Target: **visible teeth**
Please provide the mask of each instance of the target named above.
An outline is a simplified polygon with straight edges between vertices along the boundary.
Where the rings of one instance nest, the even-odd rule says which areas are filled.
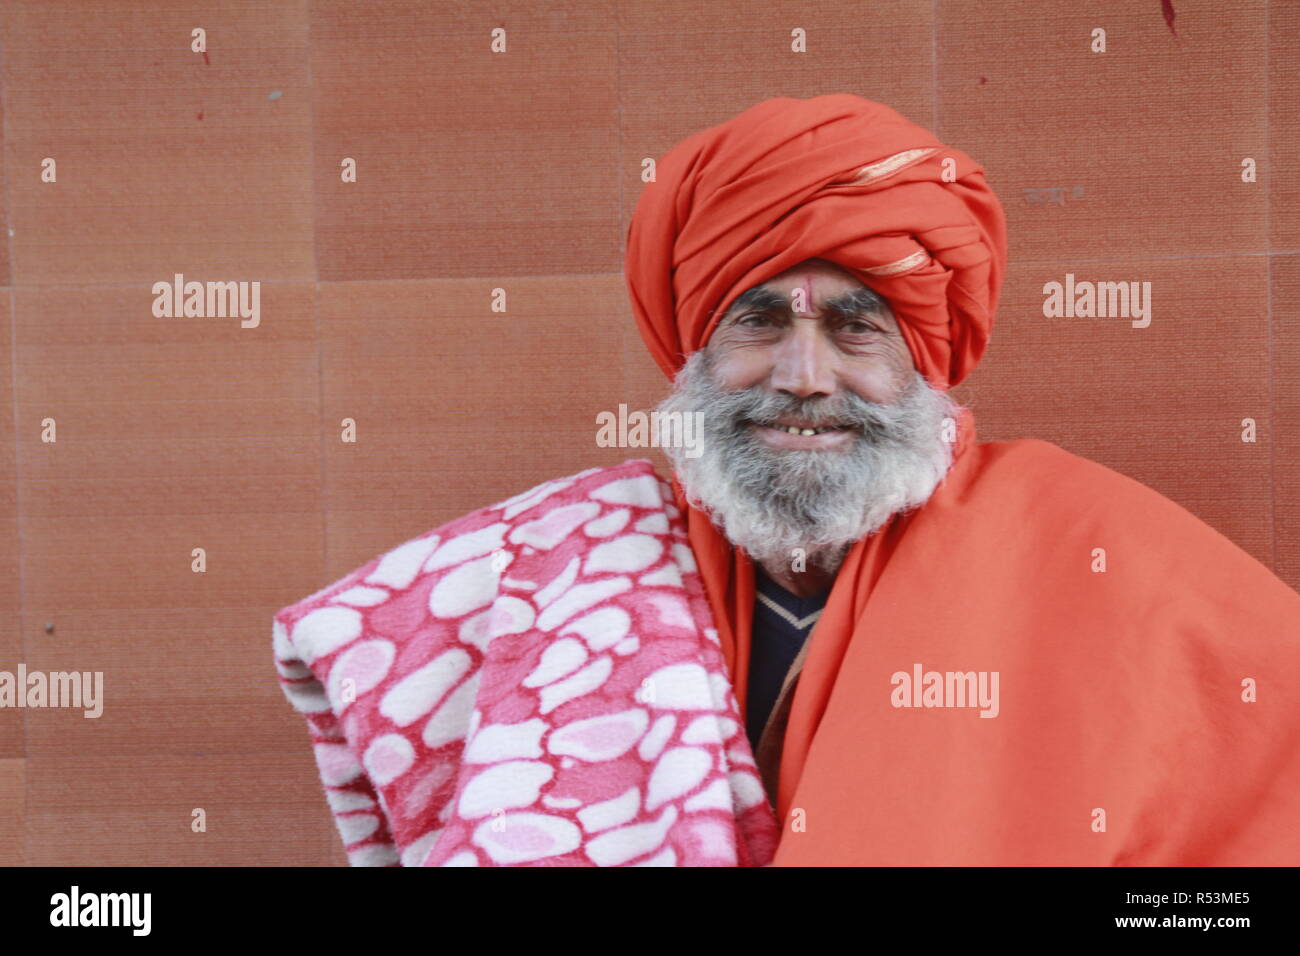
[[[836,430],[839,426],[829,426],[817,428],[802,428],[798,426],[785,426],[782,428],[790,434],[795,435],[811,436],[824,433],[828,431]]]

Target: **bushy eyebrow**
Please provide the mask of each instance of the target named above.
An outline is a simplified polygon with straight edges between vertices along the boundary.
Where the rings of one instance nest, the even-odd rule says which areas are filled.
[[[886,301],[879,294],[867,287],[861,287],[833,297],[825,301],[823,306],[826,311],[833,312],[846,319],[862,317],[884,317]],[[791,301],[784,295],[765,287],[753,287],[739,296],[728,310],[727,319],[733,319],[749,311],[770,311],[791,314]]]

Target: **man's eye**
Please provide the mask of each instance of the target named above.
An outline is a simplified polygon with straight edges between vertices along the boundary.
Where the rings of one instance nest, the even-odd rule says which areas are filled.
[[[750,313],[743,316],[737,320],[737,324],[750,327],[761,327],[770,323],[770,318],[766,315],[762,313]]]
[[[859,334],[878,330],[876,326],[864,320],[859,319],[845,322],[840,328],[854,334]]]

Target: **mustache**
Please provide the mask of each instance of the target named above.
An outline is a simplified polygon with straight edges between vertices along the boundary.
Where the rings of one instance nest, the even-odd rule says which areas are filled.
[[[835,395],[806,398],[774,392],[761,385],[727,392],[714,391],[706,404],[705,425],[719,432],[735,434],[745,431],[750,423],[775,427],[777,419],[794,418],[814,428],[833,427],[846,427],[856,430],[869,439],[882,439],[897,422],[901,414],[901,405],[888,405],[871,402],[846,389]],[[909,385],[900,398],[900,404],[913,388]]]

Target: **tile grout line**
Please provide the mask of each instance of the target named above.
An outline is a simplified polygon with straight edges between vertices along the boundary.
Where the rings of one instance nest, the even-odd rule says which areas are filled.
[[[615,42],[617,141],[616,156],[617,194],[620,247],[620,255],[625,263],[628,240],[628,224],[626,220],[623,182],[625,157],[624,124],[622,105],[623,91],[621,71],[622,56],[621,1],[615,0]],[[620,329],[619,342],[620,383],[624,394],[629,394],[631,372],[627,358],[627,328]],[[618,272],[605,274],[624,276],[625,269]]]
[[[322,574],[328,570],[328,525],[327,506],[328,502],[324,413],[324,389],[321,305],[320,231],[316,216],[320,201],[315,149],[317,92],[315,87],[312,63],[312,29],[314,8],[310,0],[305,4],[307,33],[306,54],[307,79],[309,94],[309,180],[312,203],[312,273],[314,278],[312,299],[317,365],[318,439],[318,460],[319,492],[318,525],[320,536],[320,556]]]
[[[942,140],[939,130],[940,121],[938,36],[940,16],[940,0],[932,0],[932,96],[932,131],[935,138]]]
[[[1279,429],[1276,411],[1276,358],[1274,346],[1273,269],[1274,262],[1271,217],[1274,178],[1271,162],[1271,12],[1273,0],[1265,3],[1264,39],[1265,57],[1264,81],[1265,161],[1266,191],[1264,237],[1269,254],[1266,258],[1266,304],[1267,326],[1266,341],[1268,373],[1269,451],[1270,529],[1271,565],[1275,575],[1280,575],[1278,566],[1277,461],[1276,453]]]
[[[396,283],[525,281],[576,278],[575,279],[624,277],[624,270],[574,273],[533,273],[504,276],[498,274],[471,276],[434,276],[359,278],[328,280],[310,277],[258,280],[263,285],[310,285],[317,288],[322,286]],[[1300,249],[1270,251],[1112,257],[1023,260],[1008,260],[1008,266],[1051,265],[1072,266],[1076,264],[1187,261],[1288,257],[1300,255]],[[135,282],[103,282],[85,281],[65,283],[10,283],[8,289],[56,290],[126,288],[140,288],[147,280]]]
[[[26,554],[24,535],[23,483],[21,479],[21,424],[18,399],[16,282],[14,283],[14,261],[12,235],[12,170],[5,162],[4,224],[9,278],[8,288],[11,357],[10,370],[10,394],[13,405],[14,435],[15,529],[18,570],[18,652],[26,661],[28,611],[27,607]],[[22,805],[22,827],[19,843],[22,865],[26,865],[30,857],[29,780],[27,757],[27,746],[29,735],[29,719],[25,709],[20,722],[20,741],[23,764]],[[0,47],[0,97],[2,101],[4,152],[8,152],[10,126],[12,113],[8,100],[8,83],[3,83],[8,50]]]

